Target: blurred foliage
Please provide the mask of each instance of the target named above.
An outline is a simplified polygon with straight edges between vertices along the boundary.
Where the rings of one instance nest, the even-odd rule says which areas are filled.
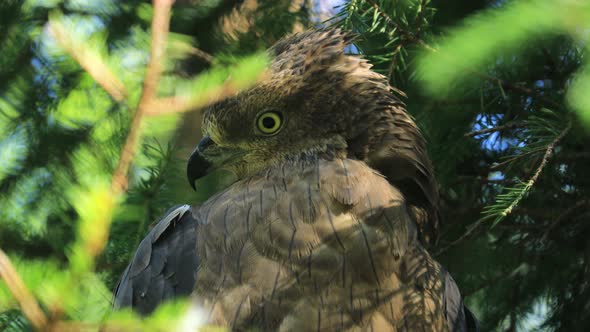
[[[456,87],[456,83],[465,82],[464,78],[488,65],[502,55],[510,53],[514,55],[523,48],[532,48],[542,44],[549,37],[556,35],[566,35],[572,39],[572,47],[579,48],[578,52],[588,47],[587,42],[590,25],[590,3],[582,1],[537,0],[533,1],[512,2],[497,10],[485,12],[465,20],[462,27],[453,29],[448,38],[439,39],[441,46],[431,49],[432,52],[419,59],[418,74],[425,82],[424,86],[430,94],[443,96]],[[588,93],[590,86],[589,69],[581,68],[578,76],[570,88],[569,102],[574,109],[580,113],[580,117],[590,125],[590,97]]]
[[[153,8],[148,1],[0,0],[0,235],[0,244],[45,312],[64,317],[64,324],[98,324],[116,329],[175,330],[196,324],[186,319],[186,303],[172,303],[159,309],[150,319],[140,321],[130,311],[110,312],[110,294],[119,276],[148,229],[170,205],[200,202],[224,185],[216,176],[204,180],[198,193],[191,192],[184,175],[185,159],[200,137],[200,112],[187,112],[205,105],[210,97],[221,96],[225,86],[247,87],[264,66],[264,58],[249,55],[270,45],[286,33],[307,28],[326,16],[317,9],[339,3],[336,14],[326,24],[340,26],[360,34],[349,52],[362,54],[396,87],[407,94],[406,104],[427,137],[441,190],[443,230],[436,254],[459,284],[468,304],[483,324],[483,330],[526,331],[530,330],[587,331],[590,327],[590,157],[589,138],[590,106],[590,67],[587,56],[590,8],[586,1],[564,0],[495,1],[491,0],[350,0],[344,1],[178,0],[173,9],[164,70],[152,116],[142,122],[143,141],[130,172],[130,189],[122,198],[109,195],[109,182],[119,158],[141,90],[149,49]],[[8,290],[0,283],[0,330],[19,331],[32,329]],[[65,31],[60,45],[48,25],[50,21]],[[100,67],[100,72],[114,74],[101,83],[90,73]],[[124,99],[112,99],[108,86],[122,92]]]

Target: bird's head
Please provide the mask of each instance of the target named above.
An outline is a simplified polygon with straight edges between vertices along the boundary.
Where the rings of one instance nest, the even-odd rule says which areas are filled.
[[[272,58],[269,77],[252,88],[212,105],[204,113],[202,128],[204,136],[190,158],[187,171],[190,183],[194,186],[194,181],[214,169],[224,168],[242,178],[288,159],[297,159],[319,156],[346,156],[354,146],[365,146],[369,139],[368,131],[380,129],[372,127],[385,115],[373,110],[380,105],[401,103],[393,97],[386,78],[372,71],[367,61],[357,56],[347,55],[343,52],[352,39],[352,35],[337,29],[326,29],[310,31],[290,36],[276,43],[269,51]]]
[[[215,104],[205,111],[202,126],[204,137],[193,153],[188,164],[188,177],[193,188],[195,180],[216,169],[227,169],[240,179],[285,162],[321,158],[347,158],[361,160],[384,175],[392,185],[401,190],[418,224],[424,242],[435,242],[438,225],[438,190],[432,167],[426,151],[425,140],[401,101],[397,97],[401,92],[391,87],[387,78],[371,70],[371,65],[360,56],[345,54],[345,48],[353,38],[352,34],[336,29],[324,29],[304,32],[282,39],[268,50],[272,59],[268,78],[249,89]]]

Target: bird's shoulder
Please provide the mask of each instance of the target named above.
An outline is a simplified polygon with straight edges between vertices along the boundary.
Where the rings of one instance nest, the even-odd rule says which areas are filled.
[[[194,274],[199,262],[196,253],[196,232],[197,222],[188,211],[192,208],[188,205],[177,205],[167,211],[141,242],[129,265],[123,273],[114,293],[114,308],[131,307],[143,314],[150,314],[163,300],[189,295],[194,286],[195,278]]]

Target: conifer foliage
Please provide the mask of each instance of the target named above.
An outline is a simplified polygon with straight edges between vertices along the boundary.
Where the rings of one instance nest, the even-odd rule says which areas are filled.
[[[265,55],[259,52],[287,33],[313,26],[337,26],[359,34],[350,52],[362,54],[397,88],[426,136],[440,185],[442,233],[437,245],[430,249],[453,275],[485,330],[526,331],[530,330],[583,331],[590,329],[590,86],[589,44],[590,4],[586,1],[564,0],[501,1],[475,0],[218,1],[166,0],[142,1],[0,0],[0,298],[0,330],[22,331],[45,328],[170,330],[187,323],[183,301],[164,306],[149,319],[141,321],[129,311],[110,313],[111,288],[152,223],[172,205],[203,200],[224,185],[214,182],[195,195],[184,181],[185,158],[199,138],[199,110],[210,102],[248,86],[264,75]],[[321,9],[337,5],[331,17]]]

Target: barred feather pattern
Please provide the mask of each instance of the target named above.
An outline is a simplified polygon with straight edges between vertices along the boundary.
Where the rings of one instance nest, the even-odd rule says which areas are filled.
[[[417,240],[417,231],[402,194],[381,175],[360,161],[345,159],[323,160],[317,159],[301,161],[268,170],[263,174],[239,182],[191,212],[199,224],[197,245],[200,262],[193,298],[203,307],[208,308],[213,322],[237,330],[255,327],[270,331],[332,331],[337,330],[416,331],[439,331],[452,330],[445,311],[445,276],[439,264],[430,257]]]

